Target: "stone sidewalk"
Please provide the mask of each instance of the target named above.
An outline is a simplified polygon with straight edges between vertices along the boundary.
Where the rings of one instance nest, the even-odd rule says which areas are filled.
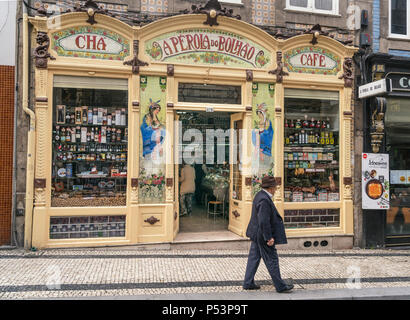
[[[254,281],[263,287],[257,292],[247,292],[242,289],[242,280],[245,272],[248,250],[163,250],[128,247],[114,248],[53,249],[32,252],[21,249],[7,250],[0,250],[0,299],[39,299],[49,298],[100,299],[118,297],[125,297],[139,299],[185,299],[189,297],[197,299],[223,299],[229,297],[240,299],[300,299],[313,297],[320,298],[343,298],[338,292],[345,292],[345,297],[366,296],[384,288],[390,290],[392,296],[405,296],[410,289],[410,250],[364,250],[360,249],[333,251],[323,249],[298,251],[278,249],[282,278],[293,278],[295,286],[294,293],[278,296],[262,261]]]

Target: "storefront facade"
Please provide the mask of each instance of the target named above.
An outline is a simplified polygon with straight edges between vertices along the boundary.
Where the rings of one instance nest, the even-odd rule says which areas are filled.
[[[368,56],[367,67],[368,72],[367,77],[373,81],[386,80],[387,84],[385,92],[378,95],[377,100],[373,97],[365,100],[365,109],[366,135],[364,152],[383,153],[389,155],[389,187],[390,199],[389,210],[364,210],[367,245],[391,247],[406,246],[410,245],[409,187],[409,160],[408,140],[410,132],[408,126],[410,120],[408,104],[410,96],[409,92],[410,62],[408,58],[379,53]],[[377,133],[382,134],[377,139]]]
[[[259,189],[259,182],[263,175],[273,173],[280,185],[274,197],[275,204],[283,217],[289,238],[302,245],[326,246],[336,248],[353,247],[352,161],[352,56],[356,49],[346,46],[314,29],[286,40],[276,39],[260,29],[234,18],[217,16],[217,24],[204,14],[186,14],[163,19],[141,27],[133,27],[101,13],[89,16],[90,12],[61,14],[59,29],[47,29],[52,24],[44,17],[33,17],[29,19],[34,28],[31,42],[35,43],[35,135],[28,148],[34,156],[33,167],[28,166],[27,185],[33,185],[32,214],[26,214],[26,241],[36,248],[118,245],[173,241],[179,231],[180,214],[178,172],[185,150],[181,142],[179,115],[184,112],[212,112],[216,120],[221,113],[230,114],[229,147],[229,230],[243,237],[250,217],[253,196]]]

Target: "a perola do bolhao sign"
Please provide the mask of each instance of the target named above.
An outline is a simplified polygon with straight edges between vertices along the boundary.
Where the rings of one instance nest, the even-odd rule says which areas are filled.
[[[341,69],[341,59],[337,56],[331,52],[325,49],[318,47],[299,47],[285,52],[284,57],[284,64],[287,69],[291,72],[304,73],[316,74],[331,75],[336,75]]]
[[[271,62],[271,55],[268,50],[243,37],[233,33],[216,30],[202,29],[189,29],[166,34],[145,42],[145,51],[153,60],[160,61],[187,63],[199,63],[204,64],[227,65],[233,67],[246,67],[263,68]]]
[[[82,27],[75,27],[56,32],[52,34],[52,48],[56,51],[59,56],[77,57],[94,59],[115,60],[122,60],[130,54],[130,45],[129,40],[114,32],[100,28],[91,26],[84,26]]]

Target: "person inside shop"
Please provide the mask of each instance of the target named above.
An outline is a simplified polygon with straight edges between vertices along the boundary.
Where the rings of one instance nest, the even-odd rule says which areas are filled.
[[[192,202],[193,196],[195,192],[195,169],[189,164],[183,161],[183,167],[181,170],[179,180],[181,184],[180,187],[180,196],[181,212],[181,216],[186,215],[191,215],[192,211]]]
[[[254,277],[258,268],[261,258],[262,258],[271,277],[277,292],[282,293],[289,292],[294,288],[293,284],[287,284],[281,277],[277,252],[275,246],[277,244],[287,244],[287,239],[282,218],[279,214],[272,200],[273,195],[276,189],[276,179],[272,176],[264,176],[262,179],[261,190],[255,196],[253,201],[251,218],[245,235],[251,239],[251,243],[243,286],[244,290],[255,290],[260,289],[260,286],[255,284]]]

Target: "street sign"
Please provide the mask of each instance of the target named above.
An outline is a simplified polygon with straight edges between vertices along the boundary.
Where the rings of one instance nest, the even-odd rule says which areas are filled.
[[[383,94],[390,91],[391,85],[391,80],[389,79],[383,79],[376,81],[360,86],[359,85],[358,94],[360,99],[369,97]]]

